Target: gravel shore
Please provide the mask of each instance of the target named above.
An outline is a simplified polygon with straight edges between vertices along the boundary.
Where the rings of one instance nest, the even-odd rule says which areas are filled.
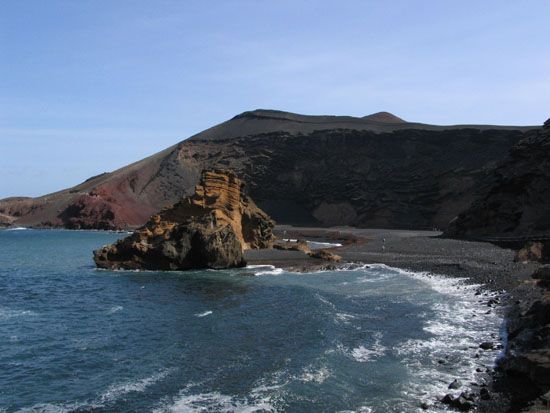
[[[513,262],[515,252],[489,243],[465,241],[441,237],[441,231],[421,231],[374,229],[362,229],[346,227],[316,228],[306,228],[286,226],[276,226],[275,234],[280,237],[297,238],[342,243],[342,247],[331,249],[334,253],[340,255],[344,262],[378,263],[419,272],[424,271],[452,277],[468,278],[469,282],[483,284],[489,289],[497,291],[510,291],[528,279],[537,265]],[[249,264],[270,264],[284,268],[300,267],[313,270],[321,265],[318,260],[310,258],[299,252],[293,251],[265,250],[247,251],[246,257]]]

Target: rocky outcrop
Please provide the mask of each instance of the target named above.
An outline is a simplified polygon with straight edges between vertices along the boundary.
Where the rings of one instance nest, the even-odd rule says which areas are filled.
[[[296,241],[290,240],[286,241],[282,240],[275,243],[273,246],[276,249],[290,251],[299,251],[303,252],[307,254],[311,251],[309,246],[305,240],[301,239],[294,240]]]
[[[94,261],[99,268],[120,269],[175,270],[185,270],[197,268],[227,268],[245,266],[243,250],[250,248],[268,248],[272,246],[273,240],[272,230],[275,223],[244,193],[244,184],[233,171],[207,170],[202,173],[200,183],[196,187],[194,195],[184,198],[171,207],[153,215],[145,225],[128,237],[94,252]]]
[[[450,220],[469,206],[478,194],[487,190],[495,167],[530,128],[470,125],[438,126],[407,122],[387,113],[379,113],[362,118],[345,116],[307,116],[271,110],[256,110],[241,114],[228,121],[204,131],[166,150],[116,171],[94,177],[72,188],[32,200],[18,201],[12,200],[0,201],[0,213],[17,217],[16,226],[58,226],[88,228],[133,228],[143,225],[151,215],[192,193],[203,169],[210,168],[232,169],[246,182],[250,194],[260,207],[280,223],[315,225],[319,226],[348,225],[363,227],[409,228],[445,228]]]
[[[550,262],[550,242],[527,242],[522,248],[517,251],[515,258],[515,262]]]
[[[9,227],[15,221],[15,217],[12,217],[8,215],[0,214],[0,227]]]
[[[316,258],[335,263],[337,263],[341,262],[342,258],[342,257],[324,249],[316,249],[318,250],[313,250],[308,253],[308,255],[312,258]]]
[[[446,232],[447,236],[472,238],[493,237],[512,238],[516,236],[525,236],[535,240],[539,237],[550,237],[550,122],[547,121],[542,129],[528,132],[524,138],[514,145],[507,157],[492,174],[491,179],[492,183],[476,201],[453,221]]]
[[[84,194],[79,196],[66,207],[58,216],[62,223],[62,226],[69,229],[87,229],[118,230],[123,229],[127,227],[126,223],[121,219],[122,214],[122,208],[114,198],[105,193],[100,193],[96,191],[91,191],[90,193]]]
[[[522,295],[523,299],[516,301],[508,315],[507,331],[508,335],[508,342],[504,356],[501,360],[499,368],[502,376],[501,380],[505,390],[511,397],[512,403],[517,408],[512,411],[518,411],[528,403],[534,404],[533,411],[537,411],[536,407],[541,401],[536,398],[550,394],[550,266],[546,265],[538,268],[533,275],[535,281],[538,288],[527,285],[520,287],[523,291]]]

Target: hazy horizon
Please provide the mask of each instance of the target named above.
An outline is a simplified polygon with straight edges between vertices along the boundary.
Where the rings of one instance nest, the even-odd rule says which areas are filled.
[[[335,3],[302,1],[217,3],[161,1],[80,2],[62,1],[4,1],[0,6],[0,139],[2,150],[0,196],[38,196],[78,184],[93,175],[117,169],[152,154],[245,111],[260,108],[315,115],[339,115],[362,116],[386,110],[408,121],[437,124],[539,125],[550,116],[550,55],[544,53],[550,34],[547,18],[550,14],[550,3],[543,0],[507,3],[497,1],[475,2],[376,1]]]

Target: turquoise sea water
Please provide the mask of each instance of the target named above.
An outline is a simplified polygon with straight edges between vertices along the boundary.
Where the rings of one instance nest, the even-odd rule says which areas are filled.
[[[481,341],[494,340],[503,320],[493,313],[486,315],[487,307],[474,288],[455,280],[412,274],[380,265],[346,270],[296,275],[268,267],[226,271],[204,271],[180,273],[99,271],[94,268],[91,251],[124,235],[120,233],[21,230],[0,232],[0,412],[253,412],[257,411],[322,412],[350,411],[367,412],[418,411],[420,403],[447,393],[447,384],[457,377],[466,384],[476,378],[475,367],[493,365],[496,352],[481,352],[477,347]]]

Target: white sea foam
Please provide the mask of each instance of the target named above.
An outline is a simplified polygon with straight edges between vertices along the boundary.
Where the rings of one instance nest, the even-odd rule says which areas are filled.
[[[38,314],[33,311],[29,310],[17,310],[1,307],[0,308],[0,320],[5,320],[17,317],[35,316]]]
[[[105,392],[101,394],[100,399],[101,403],[107,403],[113,401],[126,394],[134,392],[142,392],[146,390],[146,388],[166,378],[174,369],[166,369],[143,379],[135,380],[131,380],[124,382],[111,385]]]
[[[355,360],[359,362],[367,362],[372,361],[378,357],[384,355],[386,349],[382,346],[375,346],[372,348],[368,348],[361,345],[361,346],[354,348],[350,353]]]
[[[108,311],[109,314],[112,314],[120,311],[123,310],[123,306],[115,306],[111,307]]]
[[[374,332],[374,342],[371,346],[367,347],[363,345],[358,346],[350,351],[344,351],[357,361],[362,363],[376,360],[377,358],[386,355],[387,348],[381,344],[382,334],[379,332]]]
[[[313,366],[309,366],[304,369],[302,373],[298,378],[300,381],[305,382],[323,383],[325,380],[331,376],[331,372],[328,368],[324,366],[316,370]]]
[[[339,312],[335,314],[335,319],[344,323],[348,323],[352,320],[356,318],[356,316],[351,314],[342,312]]]
[[[209,315],[213,313],[213,312],[209,310],[207,311],[203,311],[205,312],[195,314],[195,316],[201,318]]]
[[[91,408],[97,408],[101,406],[93,406],[87,405],[71,402],[65,403],[39,403],[32,406],[23,408],[16,411],[16,413],[68,413],[80,409],[84,407]]]
[[[111,385],[106,391],[101,394],[95,400],[80,403],[74,402],[52,403],[39,403],[32,406],[23,408],[17,411],[17,413],[68,413],[77,410],[91,410],[105,408],[106,405],[115,401],[122,396],[134,392],[143,392],[150,386],[167,377],[173,369],[167,369],[148,377],[137,380],[131,380],[124,382]]]
[[[340,243],[319,242],[317,242],[319,241],[307,241],[308,246],[312,249],[331,248],[342,247],[342,244]]]
[[[265,270],[253,272],[255,276],[268,275],[278,275],[283,273],[285,271],[281,268],[278,268],[272,265],[266,265],[264,266]]]
[[[322,294],[316,293],[315,292],[315,297],[324,304],[330,307],[335,310],[336,310],[336,306],[326,298],[321,295]]]
[[[4,231],[17,231],[28,230],[28,228],[24,227],[16,227],[12,228],[9,228]]]
[[[198,413],[211,412],[228,413],[239,412],[244,413],[263,412],[274,412],[276,411],[270,402],[270,396],[260,396],[261,388],[251,392],[247,400],[215,392],[195,394],[187,394],[183,391],[173,400],[165,405],[153,410],[153,413]]]
[[[484,351],[479,349],[479,343],[486,341],[499,342],[498,334],[503,322],[501,315],[495,311],[487,312],[486,300],[475,294],[482,286],[474,284],[466,284],[464,279],[452,278],[426,273],[417,273],[376,264],[375,268],[386,268],[426,283],[435,291],[449,297],[449,300],[439,301],[431,305],[435,318],[426,320],[423,329],[432,336],[428,339],[410,339],[399,344],[393,351],[402,358],[402,363],[408,367],[411,373],[411,381],[404,384],[403,395],[408,398],[412,397],[428,399],[440,397],[447,393],[458,394],[468,388],[468,383],[476,380],[476,367],[493,367],[499,355],[498,351]],[[466,385],[458,390],[448,390],[448,384],[457,378]],[[488,297],[495,296],[495,293],[487,293]]]

